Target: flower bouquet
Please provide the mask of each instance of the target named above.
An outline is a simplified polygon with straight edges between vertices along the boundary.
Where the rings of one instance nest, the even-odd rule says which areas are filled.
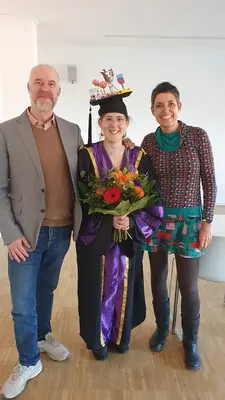
[[[83,196],[82,201],[89,205],[89,214],[97,213],[106,214],[110,214],[114,216],[127,216],[133,212],[142,209],[147,206],[155,204],[159,198],[155,188],[155,181],[150,181],[147,175],[143,174],[139,174],[135,172],[130,172],[126,167],[122,170],[115,168],[107,171],[106,177],[96,177],[81,170],[80,174],[82,181],[78,182],[80,190]],[[124,230],[119,230],[114,228],[113,235],[113,240],[116,242],[120,242],[131,236],[129,232]]]

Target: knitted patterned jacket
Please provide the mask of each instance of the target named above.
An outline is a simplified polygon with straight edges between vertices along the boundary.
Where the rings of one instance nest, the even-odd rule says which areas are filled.
[[[201,128],[189,126],[179,121],[181,128],[180,132],[181,140],[179,149],[172,152],[166,152],[160,149],[156,142],[155,133],[151,133],[144,137],[142,144],[143,148],[151,158],[161,185],[162,196],[165,207],[181,208],[188,207],[201,206],[201,182],[203,191],[203,218],[212,221],[213,217],[217,191],[216,184],[213,155],[210,141],[206,132]]]

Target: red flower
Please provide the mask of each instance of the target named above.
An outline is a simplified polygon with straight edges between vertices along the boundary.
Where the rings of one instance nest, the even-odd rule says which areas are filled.
[[[120,190],[116,187],[113,187],[106,190],[103,196],[104,200],[109,203],[116,203],[120,200],[121,194]]]

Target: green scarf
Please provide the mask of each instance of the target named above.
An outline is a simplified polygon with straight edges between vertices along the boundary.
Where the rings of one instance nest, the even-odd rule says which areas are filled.
[[[180,133],[179,131],[175,131],[170,133],[163,133],[161,129],[161,127],[158,127],[156,131],[156,142],[157,144],[160,148],[161,149],[166,152],[172,152],[178,150],[180,146]]]

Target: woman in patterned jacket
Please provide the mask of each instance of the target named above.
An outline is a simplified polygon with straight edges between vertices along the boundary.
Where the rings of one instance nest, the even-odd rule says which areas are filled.
[[[183,336],[183,342],[186,366],[191,369],[200,369],[200,357],[198,351],[197,344],[200,316],[200,303],[198,287],[199,258],[203,253],[203,249],[209,245],[212,239],[211,227],[216,197],[216,187],[213,156],[210,142],[207,133],[201,128],[190,126],[178,120],[178,114],[181,109],[180,94],[176,87],[167,82],[163,82],[153,90],[151,98],[151,110],[159,125],[156,131],[145,136],[142,143],[144,149],[151,158],[160,182],[165,209],[164,221],[153,236],[143,244],[142,248],[148,251],[151,268],[151,283],[153,298],[153,305],[157,327],[149,342],[150,349],[160,352],[164,347],[166,337],[169,331],[169,301],[166,281],[168,272],[168,253],[175,254],[179,286],[181,294],[181,309]],[[202,184],[203,194],[203,206],[201,202],[200,184]]]

